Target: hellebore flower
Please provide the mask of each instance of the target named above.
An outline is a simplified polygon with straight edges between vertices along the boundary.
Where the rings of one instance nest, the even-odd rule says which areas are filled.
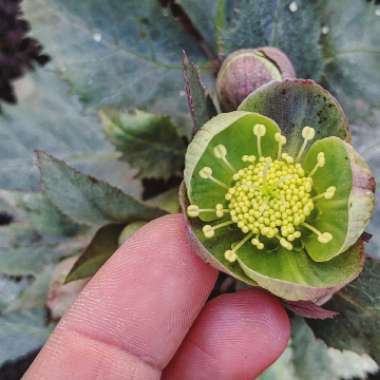
[[[195,136],[188,148],[185,167],[186,203],[185,212],[189,221],[192,237],[204,258],[217,268],[248,284],[258,285],[287,300],[305,300],[322,303],[337,290],[355,278],[361,271],[363,264],[362,244],[359,239],[369,221],[374,205],[374,184],[372,175],[366,163],[348,142],[336,136],[320,137],[319,126],[304,125],[296,135],[294,130],[288,134],[289,139],[274,120],[257,112],[236,111],[218,115],[205,124]]]

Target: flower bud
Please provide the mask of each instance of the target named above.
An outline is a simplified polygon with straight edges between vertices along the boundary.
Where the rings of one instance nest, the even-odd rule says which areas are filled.
[[[295,71],[289,59],[281,50],[271,47],[264,47],[256,49],[247,49],[237,50],[226,58],[219,71],[217,79],[217,90],[218,96],[221,106],[224,111],[229,111],[236,110],[242,101],[253,91],[268,82],[275,80],[280,80],[288,78],[295,78]]]

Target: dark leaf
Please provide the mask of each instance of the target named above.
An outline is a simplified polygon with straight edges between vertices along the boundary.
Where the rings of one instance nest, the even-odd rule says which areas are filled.
[[[119,236],[124,227],[122,224],[110,224],[100,228],[97,232],[88,246],[74,265],[66,278],[66,283],[77,280],[86,278],[94,275],[97,271],[117,249]]]
[[[321,338],[329,345],[341,349],[346,349],[361,353],[366,353],[375,359],[378,364],[380,363],[380,293],[379,289],[380,279],[380,262],[368,258],[364,271],[356,281],[346,287],[334,296],[332,300],[326,304],[327,308],[339,312],[339,315],[334,319],[322,321],[309,321],[311,326],[317,337]]]
[[[95,225],[99,226],[108,223],[125,223],[137,220],[149,220],[164,214],[162,210],[145,205],[119,189],[112,186],[104,182],[83,174],[75,170],[62,161],[52,157],[46,153],[39,151],[38,158],[43,184],[49,199],[66,215],[77,222],[89,225]]]
[[[158,207],[163,210],[164,210],[169,213],[176,213],[180,212],[180,207],[179,203],[178,194],[179,190],[177,186],[174,188],[166,191],[154,197],[147,200],[147,203],[153,206]]]
[[[185,152],[185,145],[183,139],[178,133],[177,129],[168,116],[161,116],[139,110],[128,111],[113,109],[104,109],[99,112],[107,136],[114,145],[118,151],[122,153],[124,159],[134,168],[138,169],[139,176],[147,178],[158,178],[167,179],[176,174],[182,169]]]
[[[323,71],[323,61],[319,41],[321,32],[319,18],[318,1],[298,0],[242,0],[233,2],[235,11],[230,21],[224,29],[224,44],[226,53],[230,53],[240,48],[252,48],[266,46],[278,47],[287,54],[294,66],[298,77],[319,80]]]
[[[205,40],[209,48],[216,52],[221,52],[221,35],[225,22],[225,0],[205,0],[201,1],[197,0],[175,0],[175,3],[179,4],[184,10],[189,18]]]
[[[206,90],[200,79],[198,68],[190,61],[186,53],[183,51],[183,68],[184,72],[185,86],[189,108],[193,123],[193,135],[202,127],[202,125],[218,113],[211,97]]]

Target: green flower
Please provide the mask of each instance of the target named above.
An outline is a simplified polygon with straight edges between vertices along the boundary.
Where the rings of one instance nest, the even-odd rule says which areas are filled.
[[[188,148],[186,159],[185,178],[187,204],[186,211],[190,224],[193,239],[204,258],[216,267],[247,283],[262,286],[277,295],[289,300],[309,300],[320,302],[357,276],[362,268],[363,255],[359,239],[369,221],[374,205],[374,180],[368,166],[350,144],[336,136],[324,137],[319,125],[305,125],[297,129],[283,129],[271,118],[255,112],[236,111],[219,115],[206,123],[196,135]],[[290,87],[299,85],[298,81],[286,81]],[[242,109],[253,101],[248,99],[241,105]]]

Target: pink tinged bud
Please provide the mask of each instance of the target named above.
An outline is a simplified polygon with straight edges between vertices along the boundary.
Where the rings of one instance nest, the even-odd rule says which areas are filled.
[[[236,51],[227,57],[220,69],[217,79],[217,89],[219,100],[224,111],[229,111],[236,110],[240,104],[252,91],[273,80],[280,80],[290,78],[295,78],[295,71],[288,57],[280,49],[269,47],[254,49],[244,49]]]

